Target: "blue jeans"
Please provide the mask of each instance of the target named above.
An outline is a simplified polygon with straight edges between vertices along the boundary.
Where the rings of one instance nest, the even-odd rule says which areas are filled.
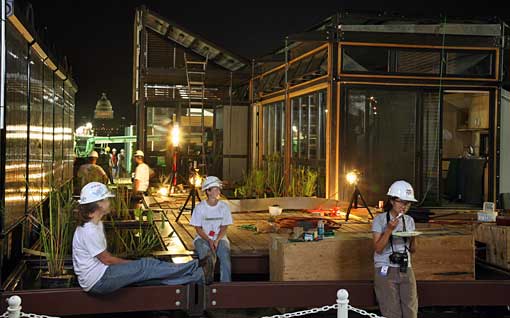
[[[230,245],[229,240],[221,239],[219,243],[216,251],[216,255],[220,262],[220,282],[231,282],[231,266],[230,249]],[[199,238],[194,241],[195,252],[196,251],[200,259],[204,258],[210,250],[209,243],[201,238]]]
[[[142,258],[142,259],[120,264],[110,265],[101,278],[92,288],[89,292],[95,294],[107,294],[126,286],[133,284],[148,285],[178,285],[192,283],[204,284],[204,273],[197,260],[182,264],[175,264],[162,261],[152,258]]]

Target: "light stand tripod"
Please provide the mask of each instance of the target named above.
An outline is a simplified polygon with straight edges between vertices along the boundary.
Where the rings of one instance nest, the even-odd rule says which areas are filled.
[[[198,198],[199,203],[201,200],[195,185],[191,185],[191,188],[188,196],[184,204],[180,210],[175,220],[177,223],[182,214],[185,209],[188,210],[190,210],[192,214],[195,207],[195,198]],[[186,208],[186,206],[190,200],[191,198],[191,208]]]
[[[346,217],[345,221],[347,222],[349,218],[350,212],[354,204],[354,208],[357,209],[358,207],[358,196],[362,201],[364,206],[367,210],[372,219],[375,217],[373,215],[369,209],[367,204],[362,195],[356,183],[354,185],[355,188],[350,201],[349,206],[347,210]]]

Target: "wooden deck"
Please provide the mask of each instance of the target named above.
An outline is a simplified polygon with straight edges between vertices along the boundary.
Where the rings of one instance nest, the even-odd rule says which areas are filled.
[[[231,244],[232,257],[241,256],[269,256],[270,233],[258,233],[255,231],[242,228],[243,225],[255,225],[259,222],[267,221],[269,216],[268,212],[240,212],[232,213],[234,224],[229,227],[227,234]],[[185,210],[177,223],[175,220],[187,197],[188,196],[183,194],[170,197],[171,198],[151,197],[148,200],[148,205],[154,209],[159,209],[164,213],[170,224],[174,234],[177,236],[182,245],[179,249],[184,249],[191,252],[194,250],[193,241],[196,235],[194,227],[189,224],[191,214],[189,210]],[[341,224],[340,228],[336,232],[336,236],[346,232],[357,233],[365,233],[370,232],[371,225],[369,221],[367,210],[360,209],[351,211],[352,219],[346,224],[343,216],[329,218]],[[442,230],[461,229],[471,230],[471,226],[463,224],[454,225],[436,224],[427,224],[417,223],[418,230]],[[281,216],[275,218],[294,217],[308,217],[313,218],[312,214],[305,211],[284,211]],[[176,244],[176,240],[172,240],[172,244]],[[191,207],[190,201],[186,207]],[[170,245],[169,250],[173,249]]]

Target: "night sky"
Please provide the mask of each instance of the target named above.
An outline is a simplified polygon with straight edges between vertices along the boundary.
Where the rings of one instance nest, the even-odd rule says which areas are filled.
[[[453,1],[425,1],[421,2],[405,1],[307,1],[309,5],[300,5],[295,1],[241,1],[229,2],[213,1],[139,0],[99,1],[69,0],[63,1],[33,0],[35,23],[39,30],[43,29],[61,54],[67,56],[73,70],[73,77],[78,84],[76,125],[83,124],[81,117],[85,115],[91,116],[96,103],[102,92],[106,92],[113,105],[115,117],[126,116],[128,120],[134,122],[134,107],[131,103],[133,26],[135,8],[144,4],[150,9],[217,44],[247,58],[254,58],[262,56],[282,46],[286,35],[302,32],[341,9],[399,13],[410,16],[420,16],[439,17],[443,14],[450,16],[472,17],[477,16],[491,17],[504,14],[503,18],[508,21],[509,9],[504,10],[503,2],[483,2],[488,5],[482,8]]]

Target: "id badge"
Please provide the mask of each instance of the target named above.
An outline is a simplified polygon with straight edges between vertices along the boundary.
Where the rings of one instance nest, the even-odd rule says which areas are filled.
[[[380,271],[380,275],[383,276],[387,276],[388,272],[389,266],[382,266]]]
[[[209,233],[210,238],[211,237],[214,237],[215,233],[215,231],[211,230]]]

